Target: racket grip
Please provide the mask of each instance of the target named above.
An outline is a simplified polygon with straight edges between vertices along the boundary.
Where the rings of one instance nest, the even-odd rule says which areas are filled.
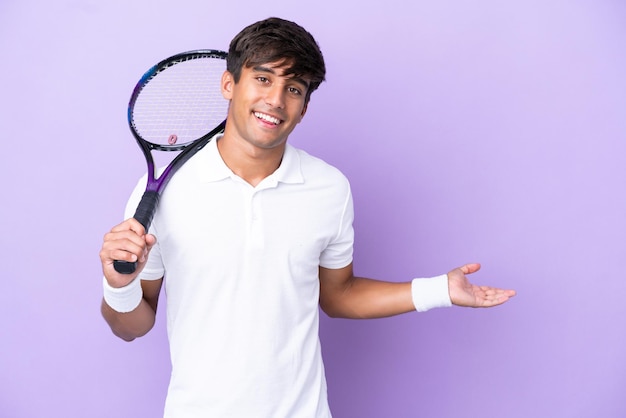
[[[114,267],[116,271],[122,274],[131,274],[135,272],[137,264],[136,262],[130,262],[118,260],[114,260]]]
[[[160,197],[159,193],[155,191],[146,191],[143,196],[139,204],[133,217],[143,225],[146,233],[150,226],[158,204]],[[135,272],[137,264],[136,262],[130,262],[118,260],[114,260],[114,267],[116,271],[122,274],[131,274]]]
[[[143,195],[134,215],[134,218],[140,222],[144,227],[146,234],[148,231],[150,226],[157,207],[159,202],[160,196],[159,192],[148,190]]]

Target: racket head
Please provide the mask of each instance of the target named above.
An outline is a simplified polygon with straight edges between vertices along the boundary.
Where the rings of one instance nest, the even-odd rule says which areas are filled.
[[[216,50],[194,50],[177,54],[161,61],[146,72],[134,88],[128,106],[128,124],[135,138],[144,150],[181,151],[189,145],[213,132],[226,118],[228,110],[228,102],[221,94],[221,79],[226,67],[227,52]]]

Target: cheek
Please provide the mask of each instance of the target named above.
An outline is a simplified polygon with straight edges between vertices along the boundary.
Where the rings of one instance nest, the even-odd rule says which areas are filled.
[[[300,113],[300,119],[302,119],[306,113],[308,105],[308,103],[305,103],[302,108],[302,109]]]

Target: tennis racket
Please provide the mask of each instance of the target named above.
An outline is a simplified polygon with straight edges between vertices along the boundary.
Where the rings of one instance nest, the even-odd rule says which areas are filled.
[[[228,101],[222,97],[220,85],[222,75],[226,68],[226,52],[214,50],[196,50],[178,54],[159,62],[144,74],[133,90],[128,107],[128,121],[130,129],[145,157],[147,165],[147,185],[134,216],[144,227],[148,231],[164,188],[175,173],[186,161],[202,148],[217,134],[223,132],[228,108]],[[157,178],[152,151],[178,152]],[[116,259],[114,266],[118,272],[126,274],[134,273],[137,264]]]

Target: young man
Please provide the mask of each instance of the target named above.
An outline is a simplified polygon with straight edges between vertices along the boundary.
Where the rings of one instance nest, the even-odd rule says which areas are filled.
[[[353,209],[349,183],[337,169],[287,144],[288,136],[305,115],[311,94],[325,78],[324,60],[315,39],[294,22],[273,18],[252,24],[237,35],[230,44],[227,69],[222,78],[221,91],[230,104],[225,132],[188,161],[174,176],[164,193],[149,234],[132,217],[106,233],[100,255],[104,273],[104,299],[101,311],[115,334],[128,342],[147,333],[153,327],[161,285],[166,276],[168,332],[173,370],[165,409],[165,417],[256,417],[330,417],[318,332],[318,305],[331,317],[376,318],[454,304],[462,306],[487,307],[504,303],[515,292],[470,284],[465,275],[477,271],[479,265],[467,265],[435,278],[393,283],[354,277],[352,265],[353,233]],[[121,276],[113,269],[113,260],[139,261],[136,273]],[[131,215],[145,187],[141,181],[129,202],[127,212]]]

